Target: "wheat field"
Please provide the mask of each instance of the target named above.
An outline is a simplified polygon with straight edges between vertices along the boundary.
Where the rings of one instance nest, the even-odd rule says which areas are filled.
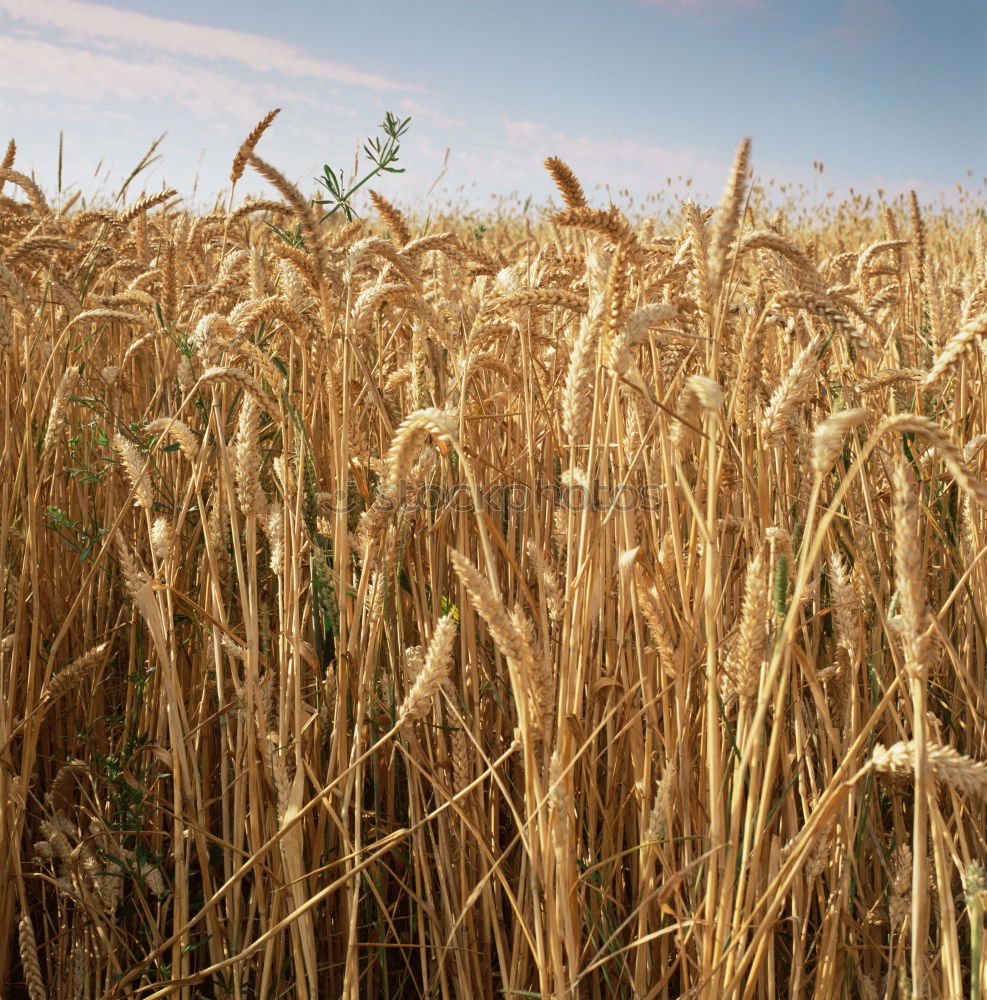
[[[751,177],[750,143],[742,143],[716,209],[686,202],[658,219],[631,220],[612,206],[592,204],[565,162],[547,159],[562,210],[492,223],[479,238],[453,216],[424,224],[375,193],[366,219],[322,224],[307,197],[254,152],[264,122],[238,152],[230,180],[266,186],[269,195],[190,215],[172,190],[105,207],[51,201],[6,152],[0,196],[0,993],[9,998],[710,998],[956,998],[982,995],[987,811],[987,522],[987,396],[980,343],[987,330],[987,250],[982,210],[851,200],[825,213],[774,210]]]

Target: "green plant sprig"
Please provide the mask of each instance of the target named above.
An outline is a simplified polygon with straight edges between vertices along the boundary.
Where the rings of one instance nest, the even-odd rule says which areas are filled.
[[[331,197],[326,199],[315,199],[313,204],[333,206],[319,220],[324,222],[339,210],[343,211],[348,221],[352,221],[355,213],[351,203],[352,196],[370,180],[382,173],[403,173],[405,168],[392,166],[398,161],[400,141],[408,129],[411,117],[401,120],[388,111],[381,126],[384,136],[368,139],[364,146],[364,153],[374,165],[371,171],[346,190],[343,170],[336,171],[328,165],[324,165],[324,174],[316,180],[327,189]]]

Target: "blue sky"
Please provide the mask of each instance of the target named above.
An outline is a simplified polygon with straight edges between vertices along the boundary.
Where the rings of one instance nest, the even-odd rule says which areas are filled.
[[[0,143],[17,138],[19,169],[32,171],[49,192],[55,188],[59,131],[65,132],[65,186],[113,190],[162,131],[161,161],[142,177],[141,187],[153,191],[166,181],[188,196],[197,182],[200,201],[221,191],[239,141],[269,108],[284,109],[257,151],[309,191],[322,163],[351,167],[355,150],[389,110],[413,120],[401,157],[408,173],[384,179],[378,187],[398,204],[417,203],[430,188],[482,203],[492,193],[544,200],[551,188],[541,164],[546,155],[561,155],[599,200],[626,190],[637,199],[686,187],[704,201],[715,201],[739,139],[752,136],[755,174],[763,183],[805,184],[819,196],[831,189],[898,192],[915,187],[930,202],[960,182],[987,191],[987,4],[980,0],[506,0],[500,2],[368,0],[343,4],[330,0],[168,0],[106,0],[0,0]],[[248,174],[240,189],[262,192],[263,182]],[[813,160],[826,164],[822,177],[813,170]]]

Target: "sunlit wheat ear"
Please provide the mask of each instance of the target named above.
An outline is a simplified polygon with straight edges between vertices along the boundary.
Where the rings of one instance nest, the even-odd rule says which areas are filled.
[[[284,511],[280,501],[269,503],[266,515],[261,522],[262,528],[268,540],[269,546],[269,563],[272,573],[279,575],[284,572],[285,567],[284,556],[285,549],[284,542]]]
[[[587,201],[582,186],[571,169],[559,157],[549,157],[545,159],[544,164],[551,175],[567,207],[571,210],[587,207]]]
[[[175,555],[177,539],[173,524],[168,518],[162,516],[155,518],[150,532],[151,550],[159,561],[167,561]]]
[[[586,423],[590,412],[595,378],[595,369],[597,350],[597,322],[586,316],[582,322],[572,349],[565,386],[562,416],[562,426],[567,436],[573,441],[586,431]]]
[[[204,531],[210,547],[218,561],[222,564],[227,555],[229,539],[229,512],[217,488],[210,497],[204,525]]]
[[[454,790],[458,791],[466,787],[469,782],[471,771],[471,764],[473,753],[471,741],[464,730],[456,727],[450,734],[450,761],[452,766]]]
[[[114,445],[133,488],[135,497],[135,504],[140,506],[149,511],[153,509],[153,494],[150,479],[144,468],[145,460],[136,445],[122,434],[118,432],[114,439]]]
[[[784,258],[795,268],[800,284],[822,293],[825,289],[816,265],[806,254],[787,239],[769,230],[757,230],[744,236],[737,251],[742,254],[755,250],[764,250],[771,251]]]
[[[642,568],[638,565],[635,569],[635,590],[651,639],[657,650],[662,668],[666,670],[672,670],[674,662],[674,645],[666,623],[666,615],[661,605],[656,588],[648,580]]]
[[[643,379],[634,356],[634,350],[647,336],[649,328],[672,322],[679,318],[679,311],[675,306],[666,304],[655,304],[641,307],[632,312],[613,337],[604,355],[604,363],[611,372],[619,377],[633,373],[630,380],[635,384],[639,381],[644,385]]]
[[[844,559],[838,551],[834,551],[828,560],[829,578],[835,634],[838,647],[844,650],[851,657],[862,642],[862,630],[860,624],[859,601],[848,573]]]
[[[0,301],[0,358],[5,355],[13,353],[15,345],[15,335],[13,319],[10,313],[4,304]]]
[[[922,554],[919,505],[913,477],[909,468],[902,463],[894,469],[894,508],[895,576],[900,602],[903,625],[902,635],[908,669],[915,671],[927,671],[929,644],[924,634],[928,623],[928,602],[925,581],[925,567]]]
[[[416,446],[421,435],[428,434],[442,444],[447,445],[456,441],[458,434],[458,424],[451,415],[437,408],[427,408],[410,413],[401,423],[394,435],[386,458],[387,474],[384,491],[388,495],[397,496],[406,483],[417,455]]]
[[[342,273],[345,283],[352,285],[363,272],[375,265],[377,258],[383,258],[412,289],[420,289],[422,281],[421,275],[416,266],[408,257],[400,253],[392,242],[371,236],[357,242],[347,250]]]
[[[723,389],[716,381],[705,376],[699,375],[692,375],[687,381],[687,388],[695,397],[701,409],[715,413],[721,412],[723,403]]]
[[[455,570],[475,609],[486,622],[492,636],[504,655],[519,663],[524,657],[523,640],[500,599],[495,595],[489,582],[471,562],[455,549],[450,549],[449,556]]]
[[[169,201],[179,193],[174,189],[166,189],[140,198],[128,209],[120,214],[120,222],[126,225],[144,215],[152,209]]]
[[[410,232],[401,214],[389,201],[376,191],[371,190],[369,194],[374,207],[381,219],[387,226],[395,243],[402,247],[409,243],[411,236]]]
[[[848,319],[844,311],[835,304],[828,296],[813,291],[803,290],[783,292],[775,296],[770,304],[773,308],[784,309],[804,310],[825,320],[852,345],[860,358],[876,361],[880,352],[863,331]]]
[[[962,450],[955,445],[935,422],[927,417],[912,413],[901,413],[884,419],[877,430],[878,436],[891,432],[912,432],[918,434],[930,443],[938,453],[959,487],[981,506],[987,506],[987,487],[971,474],[964,461]]]
[[[406,686],[410,689],[411,686],[417,678],[422,669],[426,652],[424,648],[420,645],[408,647],[404,650],[402,657],[402,662],[403,674]]]
[[[260,429],[260,418],[259,409],[252,396],[245,396],[241,405],[235,449],[234,471],[237,489],[237,496],[241,510],[246,515],[252,514],[260,518],[267,518],[268,504],[260,481],[258,445]]]
[[[200,388],[215,384],[224,384],[236,387],[244,392],[248,396],[276,422],[281,421],[281,414],[276,400],[268,393],[262,387],[253,376],[239,368],[227,366],[212,366],[203,373],[198,382]]]
[[[300,268],[295,263],[288,260],[282,259],[278,266],[278,285],[280,296],[291,310],[300,315],[308,312],[315,304],[310,292],[310,284]]]
[[[644,834],[644,839],[655,846],[666,838],[668,834],[667,818],[672,813],[675,802],[674,792],[678,774],[677,762],[674,757],[667,763],[664,773],[656,786],[652,807]]]
[[[771,594],[770,569],[762,551],[758,550],[748,565],[738,634],[735,645],[728,659],[726,671],[733,687],[743,700],[752,700],[756,695],[761,666],[767,649]]]
[[[248,162],[270,183],[274,186],[290,205],[299,221],[306,236],[308,249],[316,261],[317,273],[321,276],[327,273],[327,261],[323,234],[316,215],[308,199],[275,168],[252,152],[247,155]]]
[[[87,675],[91,673],[94,667],[102,661],[110,642],[103,642],[72,662],[53,676],[45,691],[46,696],[51,700],[55,700],[83,681]]]
[[[189,339],[189,345],[206,363],[210,363],[221,354],[226,347],[235,343],[238,337],[238,332],[228,317],[212,311],[201,318],[196,325],[194,330]]]
[[[822,476],[830,471],[842,451],[845,435],[850,429],[861,424],[867,419],[869,412],[866,408],[856,408],[831,415],[816,428],[812,436],[812,453],[811,464],[816,475]]]
[[[61,422],[68,399],[78,383],[79,374],[76,368],[68,368],[63,373],[53,397],[48,419],[43,449],[43,455],[48,455],[61,433]]]
[[[279,824],[283,824],[291,789],[291,783],[286,765],[284,753],[277,749],[277,732],[268,733],[267,742],[270,749],[269,758],[276,795],[276,813]]]
[[[256,301],[264,299],[267,293],[266,288],[266,260],[261,248],[258,246],[253,248],[247,257],[247,266],[249,293],[251,300]],[[252,324],[252,319],[244,321],[242,312],[238,317],[237,324],[238,330],[249,329]]]
[[[506,658],[519,687],[514,690],[520,706],[525,705],[533,728],[532,738],[539,743],[544,739],[551,724],[551,716],[554,700],[554,679],[536,644],[531,623],[523,613],[516,609],[509,615],[502,602],[495,594],[490,583],[471,562],[454,549],[450,549],[449,555],[454,568],[475,609],[484,620],[499,650]]]
[[[714,229],[711,241],[709,268],[709,295],[712,303],[718,298],[722,284],[726,278],[730,249],[740,228],[746,194],[751,148],[751,140],[746,138],[738,145],[730,175],[714,217]]]
[[[987,311],[974,317],[963,324],[945,345],[942,351],[935,360],[927,375],[922,380],[921,385],[923,389],[933,389],[951,375],[959,365],[965,355],[987,335]]]
[[[919,287],[924,291],[927,287],[926,260],[926,229],[916,193],[913,189],[909,194],[910,221],[912,227],[919,278]]]
[[[686,457],[695,444],[698,439],[697,429],[701,423],[703,408],[695,386],[689,378],[684,385],[680,394],[676,411],[677,419],[672,424],[670,432],[670,440],[680,454]]]
[[[560,226],[576,228],[598,234],[612,246],[624,245],[629,258],[634,261],[640,261],[642,251],[636,234],[620,211],[612,204],[609,210],[595,210],[588,208],[571,209],[557,214],[552,219]]]
[[[424,716],[430,708],[433,700],[449,676],[452,665],[452,651],[457,629],[457,622],[450,614],[440,619],[431,640],[423,663],[398,713],[398,725],[406,725]]]
[[[187,424],[177,418],[159,417],[147,424],[145,431],[149,434],[159,434],[168,433],[178,441],[182,451],[191,462],[195,462],[199,453],[199,439]]]
[[[243,174],[249,157],[253,152],[262,136],[280,112],[280,107],[269,112],[260,120],[241,145],[234,158],[230,174],[231,184],[235,186]]]
[[[125,585],[129,594],[134,597],[148,581],[147,574],[120,532],[115,538],[121,570],[123,574]]]
[[[611,344],[623,324],[630,284],[630,271],[628,254],[623,245],[618,245],[613,255],[604,292],[604,312],[601,333],[602,348],[605,356],[609,354]]]
[[[766,334],[765,325],[751,321],[745,327],[741,340],[738,367],[737,383],[733,395],[732,407],[733,417],[739,427],[747,434],[755,424],[754,416],[765,374],[762,362]]]
[[[11,183],[22,189],[28,196],[37,215],[43,219],[51,215],[51,210],[40,187],[32,178],[9,167],[0,167],[0,184],[6,181]]]
[[[966,793],[980,797],[987,797],[987,762],[976,760],[957,751],[951,747],[928,742],[926,746],[926,758],[929,774],[937,781],[945,782]],[[908,777],[914,773],[916,745],[914,741],[903,741],[886,748],[880,744],[876,744],[871,756],[871,766],[876,772]]]
[[[561,621],[564,611],[564,600],[558,573],[550,561],[538,548],[533,539],[529,539],[526,545],[526,551],[534,566],[542,585],[549,619],[556,623]]]
[[[555,707],[555,680],[551,668],[538,644],[532,623],[520,608],[515,607],[508,616],[518,636],[520,657],[517,661],[517,669],[525,688],[528,708],[537,739],[544,739],[550,728]]]
[[[783,443],[791,423],[815,380],[821,345],[820,338],[813,338],[797,355],[790,369],[774,391],[762,419],[765,443],[770,446],[777,446]]]

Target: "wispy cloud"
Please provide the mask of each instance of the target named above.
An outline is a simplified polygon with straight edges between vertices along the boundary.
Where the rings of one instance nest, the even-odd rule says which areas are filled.
[[[440,128],[457,128],[467,124],[462,117],[452,117],[444,112],[434,102],[427,102],[411,97],[401,97],[395,102],[395,106],[404,114],[413,116],[416,122],[425,122]]]
[[[84,101],[94,105],[106,98],[123,99],[129,103],[168,102],[201,117],[213,117],[221,109],[226,116],[239,121],[251,120],[275,95],[264,101],[266,87],[258,81],[246,86],[232,75],[159,57],[149,60],[123,57],[113,53],[67,47],[31,38],[15,38],[0,34],[0,49],[5,53],[0,62],[0,88],[7,92],[23,90],[35,95],[52,95],[69,102]],[[295,87],[291,98],[298,104],[310,99],[303,89]],[[277,96],[284,100],[284,88],[279,88]]]
[[[653,193],[666,188],[667,178],[691,178],[694,189],[707,194],[718,192],[726,175],[732,150],[725,150],[723,163],[714,162],[699,151],[688,147],[659,146],[608,135],[578,135],[552,129],[538,121],[505,119],[500,120],[500,135],[491,136],[488,143],[471,147],[462,153],[453,147],[451,174],[456,178],[465,174],[482,186],[501,191],[508,185],[531,193],[534,179],[541,178],[541,189],[547,193],[552,186],[542,166],[543,159],[550,155],[559,156],[570,166],[587,189],[610,187],[615,192],[626,188],[641,194]]]
[[[887,36],[893,22],[893,14],[888,0],[841,0],[838,23],[825,37],[851,48],[868,48]]]
[[[65,36],[57,42],[72,47],[99,47],[105,50],[129,53],[136,62],[137,51],[174,54],[184,61],[200,60],[233,63],[257,73],[276,73],[281,76],[355,86],[379,93],[395,91],[416,91],[418,87],[338,63],[313,57],[297,46],[261,35],[229,29],[208,27],[119,9],[82,0],[0,0],[0,10],[21,30],[44,31],[47,40],[53,30]]]
[[[319,57],[298,44],[236,30],[208,27],[77,0],[0,0],[0,96],[15,103],[17,113],[4,115],[16,129],[24,165],[46,180],[51,172],[45,162],[31,161],[32,140],[36,150],[64,129],[66,145],[79,151],[73,162],[90,171],[99,157],[108,156],[113,163],[131,162],[155,135],[169,132],[168,175],[187,188],[198,171],[191,158],[204,156],[205,188],[212,191],[225,182],[229,157],[250,126],[274,106],[286,109],[268,143],[274,142],[271,153],[290,175],[313,156],[316,145],[338,150],[342,136],[350,136],[353,118],[374,120],[384,105],[430,100],[432,95],[397,79]]]
[[[645,171],[650,175],[692,176],[697,179],[718,167],[697,151],[688,147],[662,146],[608,136],[573,135],[553,130],[538,122],[503,120],[506,145],[516,149],[532,150],[545,149],[547,155],[558,155],[582,161],[586,170],[594,170],[599,167],[630,166],[637,172]],[[620,184],[620,177],[610,176],[609,180]]]

